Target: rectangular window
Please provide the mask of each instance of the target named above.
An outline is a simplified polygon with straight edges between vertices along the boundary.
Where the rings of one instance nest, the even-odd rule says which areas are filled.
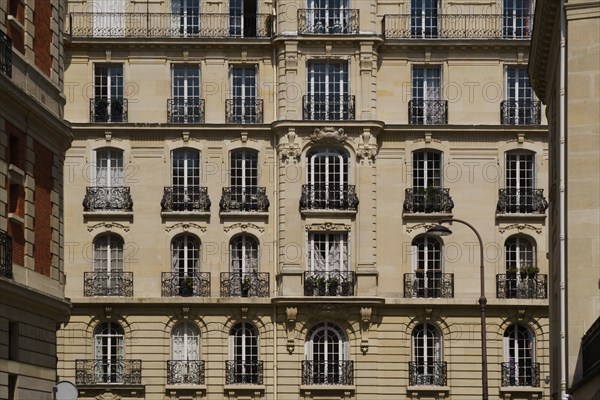
[[[93,0],[93,9],[94,15],[91,22],[93,22],[93,32],[95,37],[107,36],[116,37],[121,36],[125,36],[125,0]]]
[[[348,258],[348,233],[318,233],[310,232],[308,236],[308,269],[312,272],[322,272],[324,273],[338,271],[348,271],[349,267]]]
[[[502,111],[502,120],[503,124],[514,125],[531,125],[539,123],[539,117],[538,102],[536,102],[534,92],[530,85],[527,69],[523,68],[509,68],[506,69],[506,99],[503,104]]]
[[[127,122],[127,105],[124,96],[123,67],[121,64],[110,64],[106,65],[95,65],[94,72],[94,77],[93,122]]]
[[[257,70],[255,66],[235,66],[231,68],[230,76],[231,82],[231,98],[229,106],[228,104],[227,123],[254,123],[258,122],[257,94]]]
[[[309,8],[307,14],[307,31],[312,33],[337,34],[349,33],[349,25],[348,0],[309,0],[308,4]]]
[[[441,187],[441,154],[436,152],[424,152],[422,151],[413,153],[413,188],[425,188],[432,187],[437,188]]]
[[[416,38],[433,38],[437,37],[438,31],[438,0],[411,0],[411,37]]]
[[[446,101],[442,100],[442,80],[440,67],[415,67],[412,71],[412,98],[410,108],[410,118],[411,124],[447,124]]]
[[[348,62],[315,62],[310,64],[308,70],[307,93],[307,98],[305,102],[305,119],[318,120],[347,120],[353,112],[351,101],[349,94],[348,69]]]
[[[533,15],[533,1],[525,0],[503,0],[503,34],[504,38],[513,38],[517,39],[530,37],[532,31]]]
[[[13,374],[9,374],[8,377],[8,400],[16,400],[17,398],[16,393],[18,392],[16,391],[17,387],[18,375]]]
[[[95,186],[100,187],[122,187],[124,183],[123,154],[122,150],[112,149],[105,149],[101,150],[96,150],[94,154],[96,159],[95,162],[96,166],[95,173]]]
[[[172,16],[172,22],[171,26],[177,30],[179,35],[184,36],[197,36],[200,29],[200,0],[172,0],[171,4]]]
[[[198,66],[187,66],[179,65],[172,68],[172,96],[169,122],[176,123],[198,123],[202,122],[202,116],[200,100],[200,71]]]
[[[8,326],[8,360],[18,360],[19,346],[19,326],[18,322],[13,321],[9,321]]]

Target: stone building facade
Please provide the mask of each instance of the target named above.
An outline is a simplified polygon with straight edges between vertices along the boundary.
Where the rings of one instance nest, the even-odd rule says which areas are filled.
[[[56,333],[61,323],[68,321],[70,305],[64,294],[65,277],[63,266],[63,160],[72,138],[68,124],[63,119],[64,98],[62,94],[64,66],[63,35],[66,3],[57,0],[42,2],[8,0],[0,3],[0,399],[52,399],[53,388],[56,382]]]
[[[549,352],[547,282],[547,133],[541,107],[528,84],[527,69],[532,7],[508,1],[490,6],[468,1],[452,5],[441,2],[337,1],[181,1],[159,2],[69,1],[67,96],[66,118],[71,122],[75,138],[66,160],[65,175],[70,175],[66,199],[67,293],[74,305],[70,324],[60,332],[59,375],[77,384],[81,398],[211,399],[481,399],[481,356],[479,252],[475,234],[459,224],[451,224],[454,235],[437,239],[426,232],[441,219],[461,218],[476,226],[484,242],[489,387],[492,398],[539,399],[548,397]]]
[[[550,287],[551,377],[551,398],[592,399],[600,397],[600,157],[600,73],[597,62],[600,57],[600,45],[596,39],[600,33],[600,2],[567,1],[561,2],[539,1],[536,10],[536,29],[532,40],[530,72],[533,88],[546,106],[549,128],[550,193],[549,230],[551,283]],[[561,23],[564,31],[564,48],[561,44]],[[561,64],[561,47],[564,51]]]

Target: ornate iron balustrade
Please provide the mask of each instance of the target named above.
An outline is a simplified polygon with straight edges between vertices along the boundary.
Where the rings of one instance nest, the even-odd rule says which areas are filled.
[[[405,191],[405,198],[403,208],[405,213],[451,213],[454,206],[453,200],[449,194],[450,189],[435,187],[429,187],[425,188],[407,188]]]
[[[164,187],[164,193],[161,202],[161,208],[163,212],[180,211],[195,211],[206,212],[210,211],[211,202],[206,187],[192,186],[174,186],[172,187]]]
[[[205,122],[205,100],[198,98],[172,98],[167,100],[167,119],[169,123],[186,124],[197,124]]]
[[[447,124],[448,122],[447,100],[410,100],[408,106],[409,118],[410,124],[419,125],[434,125]]]
[[[535,274],[530,276],[525,274],[515,273],[508,273],[506,274],[497,274],[496,278],[497,298],[512,299],[547,299],[547,275],[543,274]]]
[[[110,37],[169,38],[269,38],[272,34],[272,14],[261,14],[242,16],[236,16],[224,13],[192,14],[183,15],[170,13],[100,13],[76,12],[69,15],[70,26],[69,31],[72,37]],[[244,23],[242,28],[242,19]]]
[[[102,187],[87,187],[85,196],[83,202],[84,211],[92,212],[95,211],[115,211],[130,212],[132,211],[133,203],[130,193],[130,187]]]
[[[254,98],[235,98],[231,99],[226,99],[225,105],[226,107],[226,122],[234,124],[242,124],[263,123],[263,100]]]
[[[180,274],[179,272],[162,272],[162,297],[169,297],[181,296],[186,297],[190,296],[203,297],[210,297],[211,290],[210,281],[210,272],[198,272],[193,274],[187,275]]]
[[[5,231],[0,231],[0,275],[7,278],[12,279],[13,275],[12,268],[12,239]]]
[[[354,272],[350,271],[311,272],[308,271],[304,273],[304,296],[354,296],[354,284],[355,280],[354,276]]]
[[[355,110],[354,106],[355,102],[355,95],[340,94],[338,95],[331,95],[327,96],[323,95],[303,95],[303,120],[355,120]]]
[[[84,272],[84,296],[87,297],[111,296],[126,297],[133,297],[133,272]]]
[[[121,384],[137,385],[141,384],[142,366],[142,360],[126,360],[122,359],[112,360],[101,359],[95,360],[87,360],[77,359],[75,363],[76,385]]]
[[[539,387],[540,382],[539,379],[540,368],[539,363],[531,362],[520,364],[513,362],[501,363],[501,374],[502,372],[501,383],[502,387],[512,386],[525,387]]]
[[[221,212],[232,212],[236,211],[247,212],[267,212],[270,204],[266,194],[266,187],[249,187],[224,187],[222,190],[222,196],[219,205]]]
[[[519,100],[505,100],[501,102],[501,124],[506,125],[541,125],[541,101]]]
[[[318,361],[302,360],[302,385],[354,385],[354,366],[353,361]]]
[[[419,386],[423,385],[428,386],[447,386],[447,362],[442,362],[424,363],[411,361],[409,364],[409,386]]]
[[[182,384],[191,385],[205,385],[205,361],[201,360],[169,360],[167,363],[167,384],[170,385]]]
[[[221,297],[269,297],[270,292],[269,273],[250,272],[248,273],[231,273],[225,272],[221,274],[220,289]]]
[[[359,202],[355,189],[355,185],[323,184],[303,184],[300,200],[300,208],[303,210],[356,210]]]
[[[5,32],[0,31],[0,71],[10,78],[12,77],[12,41],[10,37],[4,33]]]
[[[111,123],[128,123],[128,99],[117,97],[108,98],[100,97],[90,98],[90,122]]]
[[[500,189],[497,205],[497,214],[509,214],[513,213],[532,214],[544,214],[548,207],[548,203],[543,194],[543,189],[512,189]]]
[[[443,273],[436,271],[427,271],[423,272],[409,273],[404,274],[404,298],[454,298],[454,277],[452,273]]]
[[[319,8],[312,8],[310,9],[299,9],[297,14],[298,20],[298,33],[303,34],[325,34],[330,35],[355,34],[359,33],[359,9]]]
[[[400,38],[405,39],[524,39],[530,39],[532,31],[533,16],[528,15],[520,17],[506,16],[499,14],[443,14],[426,18],[431,18],[424,27],[422,16],[400,15],[385,15],[383,19],[383,31],[386,39]]]
[[[263,385],[263,361],[258,360],[254,361],[228,360],[226,363],[226,384],[248,384]]]

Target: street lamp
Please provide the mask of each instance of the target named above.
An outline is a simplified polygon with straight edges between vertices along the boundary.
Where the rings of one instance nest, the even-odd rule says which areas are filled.
[[[480,256],[480,296],[479,300],[481,319],[481,335],[482,357],[482,400],[489,400],[488,391],[487,360],[486,327],[486,305],[487,301],[485,295],[484,263],[483,244],[480,234],[471,224],[463,220],[451,218],[441,220],[438,225],[434,226],[427,230],[427,234],[434,236],[447,236],[453,233],[452,231],[446,227],[442,226],[443,223],[452,222],[457,222],[465,225],[471,229],[475,234],[479,242]]]

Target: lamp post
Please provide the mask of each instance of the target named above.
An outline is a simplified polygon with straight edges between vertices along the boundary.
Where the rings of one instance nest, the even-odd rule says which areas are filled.
[[[452,231],[441,224],[451,222],[457,222],[465,225],[471,229],[475,234],[479,242],[480,254],[480,295],[479,302],[480,306],[481,324],[482,368],[482,400],[489,400],[488,389],[487,362],[486,326],[486,305],[487,301],[485,295],[484,263],[483,244],[481,237],[479,233],[474,226],[463,220],[450,218],[441,220],[439,224],[427,230],[427,233],[433,236],[446,236],[452,234]]]

